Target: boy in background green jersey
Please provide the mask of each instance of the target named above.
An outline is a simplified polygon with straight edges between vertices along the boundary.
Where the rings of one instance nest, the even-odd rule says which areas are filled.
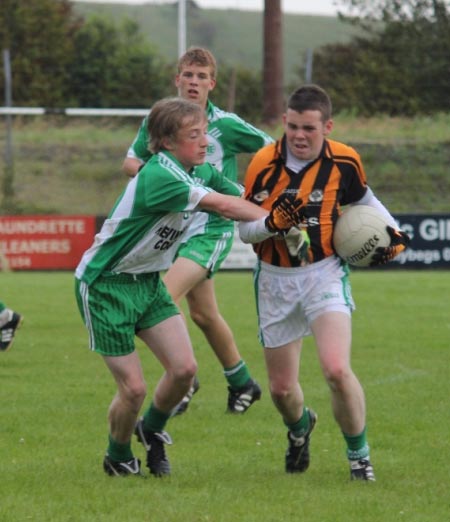
[[[260,398],[261,390],[257,382],[252,379],[249,369],[240,354],[231,329],[220,313],[215,294],[213,277],[231,250],[234,233],[234,223],[222,217],[199,212],[191,224],[176,254],[176,258],[163,279],[177,305],[186,297],[191,318],[203,332],[221,365],[228,385],[227,411],[234,413],[244,413],[254,401]],[[208,120],[208,145],[206,161],[216,167],[226,179],[237,182],[237,154],[255,152],[265,145],[273,141],[271,137],[243,120],[235,114],[224,111],[212,104],[208,97],[216,84],[217,64],[212,54],[204,48],[192,47],[179,60],[175,82],[179,96],[197,104],[204,110]],[[149,136],[145,118],[123,162],[123,171],[132,178],[151,156],[148,146]],[[180,403],[175,413],[181,414],[186,410],[190,400],[200,385],[196,378],[189,392]]]

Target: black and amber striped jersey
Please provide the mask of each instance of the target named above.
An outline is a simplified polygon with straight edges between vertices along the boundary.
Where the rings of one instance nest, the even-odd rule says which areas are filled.
[[[321,153],[317,159],[309,163],[297,173],[286,167],[286,141],[284,135],[280,140],[263,148],[255,154],[247,169],[245,180],[245,198],[270,211],[275,200],[282,194],[294,194],[305,203],[305,216],[303,225],[307,231],[311,241],[309,255],[311,262],[317,262],[335,253],[332,241],[334,227],[341,212],[341,206],[356,202],[364,196],[367,190],[366,176],[359,154],[352,148],[344,144],[331,140],[325,140]],[[267,263],[282,267],[300,266],[300,259],[290,256],[284,240],[276,236],[252,245],[258,258]]]

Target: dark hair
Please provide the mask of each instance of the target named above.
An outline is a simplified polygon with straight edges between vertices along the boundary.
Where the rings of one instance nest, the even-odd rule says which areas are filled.
[[[332,115],[332,103],[326,91],[319,86],[314,84],[306,84],[295,90],[290,96],[288,100],[287,108],[295,111],[301,113],[307,110],[316,110],[321,112],[323,122],[328,121]]]
[[[148,116],[147,127],[150,138],[149,148],[151,152],[156,153],[164,149],[163,142],[166,138],[176,139],[179,130],[189,124],[198,122],[205,118],[204,109],[197,104],[179,97],[163,98],[154,104]]]

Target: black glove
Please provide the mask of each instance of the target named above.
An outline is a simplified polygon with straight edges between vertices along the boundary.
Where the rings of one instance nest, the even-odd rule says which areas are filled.
[[[287,195],[282,195],[277,199],[273,205],[270,213],[265,220],[265,225],[268,231],[274,233],[285,233],[292,227],[300,224],[304,216],[303,210],[304,206],[301,199],[297,199],[294,195],[289,194]]]
[[[396,257],[398,254],[406,249],[410,241],[409,236],[404,232],[400,230],[395,230],[392,226],[387,226],[386,229],[391,239],[390,245],[386,247],[377,247],[372,257],[372,260],[369,266],[377,266],[385,264]]]

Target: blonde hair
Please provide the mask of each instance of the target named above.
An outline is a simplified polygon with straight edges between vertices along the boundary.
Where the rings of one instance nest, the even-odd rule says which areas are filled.
[[[190,47],[180,58],[178,61],[178,73],[181,73],[183,68],[190,65],[195,65],[203,67],[209,67],[211,76],[215,80],[217,73],[217,64],[215,59],[212,53],[208,50],[204,48],[198,47]]]
[[[197,104],[179,97],[163,98],[154,104],[149,114],[147,124],[147,129],[150,137],[149,150],[155,154],[165,149],[164,144],[164,140],[168,138],[172,139],[176,139],[177,135],[180,130],[188,125],[196,123],[201,121],[205,118],[204,109]]]

